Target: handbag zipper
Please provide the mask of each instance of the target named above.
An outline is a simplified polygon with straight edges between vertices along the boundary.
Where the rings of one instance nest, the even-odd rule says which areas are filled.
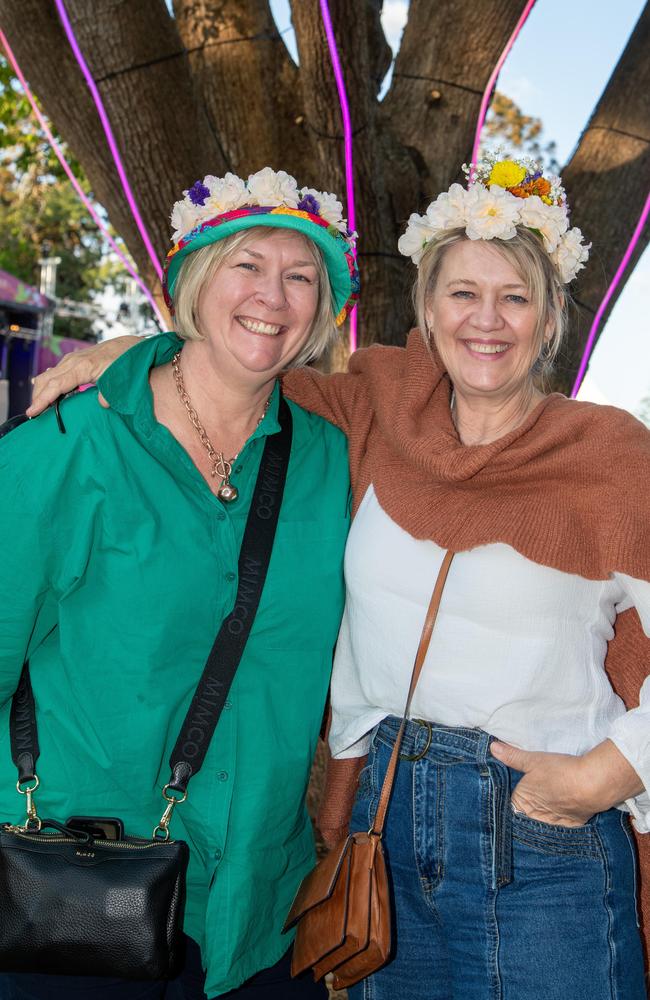
[[[30,841],[37,841],[47,843],[63,843],[83,847],[84,843],[79,843],[72,838],[60,837],[34,833],[34,834],[27,833],[19,827],[8,824],[2,826],[1,830]],[[122,841],[98,840],[93,840],[93,849],[96,847],[115,847],[122,849],[143,850],[162,845],[168,846],[177,843],[171,840],[165,841],[162,840],[158,841],[152,841],[139,844],[126,843]]]

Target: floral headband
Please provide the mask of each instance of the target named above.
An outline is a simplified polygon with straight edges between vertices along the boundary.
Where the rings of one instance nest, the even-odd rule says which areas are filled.
[[[242,230],[259,226],[295,229],[312,240],[322,251],[329,278],[337,325],[341,325],[358,299],[359,293],[359,278],[355,250],[356,233],[350,232],[342,215],[342,205],[333,194],[304,187],[298,190],[296,179],[285,172],[266,167],[244,180],[229,172],[222,178],[209,175],[196,182],[173,207],[171,218],[174,245],[167,255],[164,271],[163,288],[166,303],[173,313],[173,291],[182,260],[190,253]]]
[[[499,150],[479,162],[462,168],[468,176],[468,188],[456,183],[430,204],[423,216],[412,213],[405,232],[398,242],[398,250],[418,265],[429,242],[442,231],[463,227],[470,240],[513,239],[518,225],[536,232],[542,238],[544,245],[564,284],[570,282],[585,265],[591,244],[585,244],[580,228],[569,228],[569,213],[565,193],[559,177],[544,178],[540,165],[530,159],[501,159]]]

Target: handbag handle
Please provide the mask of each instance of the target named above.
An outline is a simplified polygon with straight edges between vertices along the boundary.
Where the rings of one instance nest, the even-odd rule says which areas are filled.
[[[396,737],[380,795],[378,806],[369,835],[381,837],[393,786],[401,744],[412,700],[422,669],[439,609],[442,594],[454,553],[447,550],[443,559],[432,594],[415,658],[408,694],[401,725]]]

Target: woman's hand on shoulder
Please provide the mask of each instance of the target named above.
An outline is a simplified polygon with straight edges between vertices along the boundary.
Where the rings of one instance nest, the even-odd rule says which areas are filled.
[[[38,375],[33,381],[33,395],[31,404],[26,412],[29,417],[37,416],[62,395],[88,383],[94,383],[119,356],[139,341],[140,338],[133,336],[121,336],[90,347],[66,354],[56,366]],[[109,406],[100,394],[99,400],[105,406]]]

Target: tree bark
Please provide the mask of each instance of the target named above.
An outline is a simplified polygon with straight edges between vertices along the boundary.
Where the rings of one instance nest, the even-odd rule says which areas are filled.
[[[569,338],[558,364],[553,388],[569,394],[574,382],[594,316],[621,261],[647,198],[650,170],[650,5],[646,5],[624,51],[563,175],[572,214],[572,224],[579,226],[592,247],[590,260],[576,282]],[[619,285],[611,299],[599,327],[599,334],[650,238],[650,226],[646,225]]]
[[[276,28],[268,5],[257,0],[174,0],[174,11],[180,36],[187,50],[196,93],[204,108],[213,130],[219,137],[229,170],[244,176],[269,165],[303,179],[307,172],[309,142],[305,133],[300,74],[290,57]]]

